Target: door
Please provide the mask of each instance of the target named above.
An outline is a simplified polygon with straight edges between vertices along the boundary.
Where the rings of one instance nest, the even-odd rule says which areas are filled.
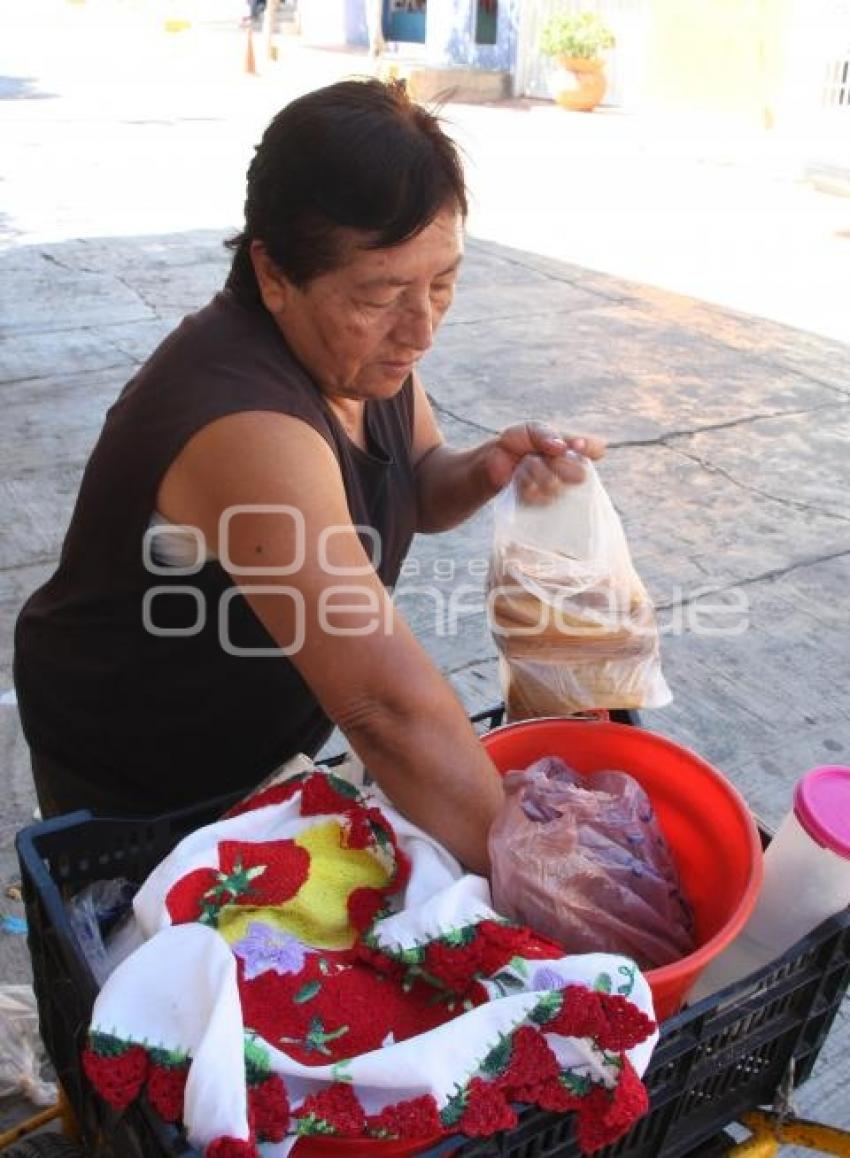
[[[426,37],[427,0],[385,0],[385,22],[386,38],[391,41],[399,41],[425,44]]]

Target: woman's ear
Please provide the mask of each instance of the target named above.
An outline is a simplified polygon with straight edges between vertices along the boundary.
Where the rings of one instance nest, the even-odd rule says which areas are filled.
[[[294,288],[268,253],[263,241],[253,240],[250,244],[250,256],[263,304],[274,317],[282,314],[286,309]]]

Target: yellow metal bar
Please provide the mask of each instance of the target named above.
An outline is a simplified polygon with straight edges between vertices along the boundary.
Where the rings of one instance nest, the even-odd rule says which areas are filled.
[[[742,1115],[740,1121],[753,1134],[751,1138],[728,1151],[728,1155],[738,1158],[770,1158],[784,1145],[794,1145],[839,1158],[850,1158],[850,1132],[808,1120],[783,1116],[771,1111],[756,1110]]]
[[[751,1130],[753,1136],[745,1141],[734,1146],[726,1152],[727,1158],[771,1158],[778,1153],[779,1144],[772,1132],[764,1129],[750,1122],[746,1122],[747,1127]]]
[[[23,1121],[16,1126],[0,1135],[0,1150],[5,1149],[21,1138],[33,1132],[56,1118],[60,1117],[62,1113],[60,1103],[58,1103]]]

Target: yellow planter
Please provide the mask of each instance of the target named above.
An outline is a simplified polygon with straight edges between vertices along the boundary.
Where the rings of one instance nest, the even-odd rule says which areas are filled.
[[[588,59],[572,57],[558,57],[550,75],[550,86],[555,101],[561,106],[574,111],[592,111],[601,101],[605,94],[607,83],[602,59]]]

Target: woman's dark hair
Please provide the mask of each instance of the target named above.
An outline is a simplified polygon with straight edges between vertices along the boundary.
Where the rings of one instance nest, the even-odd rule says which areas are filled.
[[[250,256],[251,241],[261,240],[276,265],[293,284],[302,287],[316,276],[336,268],[344,259],[343,228],[370,233],[369,248],[394,246],[417,235],[448,205],[455,206],[464,218],[468,210],[462,166],[454,143],[445,135],[435,115],[410,101],[402,84],[371,80],[341,82],[302,96],[285,107],[268,126],[248,170],[244,230],[225,244],[235,252],[227,285],[245,304],[258,304],[260,296]]]

